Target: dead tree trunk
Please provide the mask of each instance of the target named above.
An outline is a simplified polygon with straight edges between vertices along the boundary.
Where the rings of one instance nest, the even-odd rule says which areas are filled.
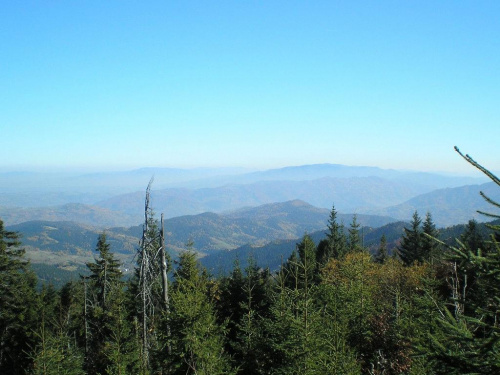
[[[139,253],[139,294],[141,301],[142,348],[141,352],[143,369],[147,370],[149,367],[149,348],[150,344],[149,339],[149,335],[148,322],[152,319],[154,311],[151,308],[153,303],[151,291],[154,278],[154,273],[152,268],[149,233],[150,211],[150,190],[153,179],[151,179],[146,189],[145,206],[145,221],[143,227],[143,233]]]
[[[155,309],[162,310],[168,315],[169,312],[168,275],[168,266],[166,252],[163,213],[161,216],[161,227],[159,228],[153,217],[153,212],[150,206],[150,192],[153,179],[151,179],[146,190],[143,232],[139,252],[139,290],[138,297],[140,298],[142,331],[142,363],[145,370],[149,369],[149,350],[156,345],[155,336]],[[167,335],[170,336],[170,327],[167,325]],[[170,347],[167,347],[168,353],[170,353]],[[160,272],[161,274],[161,285],[160,282]]]

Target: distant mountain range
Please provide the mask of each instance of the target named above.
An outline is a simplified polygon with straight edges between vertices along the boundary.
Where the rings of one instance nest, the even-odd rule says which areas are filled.
[[[442,227],[466,222],[473,217],[480,221],[489,219],[476,214],[477,209],[488,211],[492,208],[479,195],[480,190],[500,201],[496,185],[479,178],[445,176],[437,174],[388,170],[372,167],[352,167],[334,164],[321,164],[260,171],[250,171],[231,169],[193,169],[145,168],[133,171],[86,174],[0,173],[0,217],[8,228],[23,233],[23,241],[33,262],[41,266],[57,265],[68,272],[82,266],[92,258],[98,234],[105,230],[114,251],[127,266],[131,267],[142,230],[145,188],[150,179],[154,176],[151,195],[154,212],[165,214],[168,246],[175,253],[185,248],[186,243],[191,240],[205,263],[224,256],[229,260],[235,256],[268,251],[265,259],[280,257],[305,233],[310,233],[317,239],[324,235],[330,210],[334,204],[340,219],[347,227],[352,220],[352,213],[356,213],[360,224],[365,226],[363,235],[367,245],[379,241],[381,234],[378,228],[387,228],[396,237],[390,239],[394,245],[401,235],[404,222],[409,220],[416,209],[422,217],[429,211],[437,225]]]
[[[320,208],[331,208],[333,204],[341,212],[357,212],[365,208],[384,207],[403,202],[419,194],[420,190],[411,185],[386,180],[376,177],[361,177],[339,178],[326,177],[316,180],[294,181],[265,181],[244,185],[230,185],[214,188],[192,189],[181,188],[158,190],[153,190],[151,194],[152,200],[155,210],[162,212],[168,217],[174,217],[187,214],[196,214],[206,212],[214,212],[218,213],[245,207],[254,207],[265,204],[300,199]],[[140,220],[143,214],[143,191],[113,197],[97,203],[98,206],[109,210],[123,212]]]
[[[409,187],[411,191],[420,194],[441,188],[454,187],[485,182],[486,178],[454,177],[431,173],[389,170],[372,167],[349,166],[334,164],[317,164],[249,172],[243,169],[229,168],[209,168],[187,169],[165,168],[145,168],[129,171],[91,173],[64,173],[18,172],[0,173],[0,206],[17,207],[44,207],[75,203],[92,204],[115,196],[144,190],[150,179],[154,176],[153,190],[161,190],[175,188],[195,190],[201,189],[218,188],[230,185],[248,185],[261,182],[282,181],[311,181],[326,178],[343,179],[376,177]],[[301,197],[289,197],[286,199],[296,199]]]
[[[500,201],[500,190],[496,184],[491,182],[480,185],[471,185],[454,188],[439,189],[428,193],[417,196],[401,204],[384,208],[370,209],[363,211],[369,214],[387,216],[402,220],[408,220],[415,211],[418,211],[422,217],[429,211],[432,215],[434,222],[443,227],[466,222],[471,219],[479,221],[488,221],[492,219],[476,212],[479,210],[487,212],[498,213],[492,205],[488,203],[480,195],[481,191],[498,202]]]
[[[398,220],[409,220],[416,209],[424,217],[427,211],[432,213],[436,225],[445,226],[466,222],[472,218],[482,222],[489,219],[478,214],[477,210],[489,211],[491,207],[478,193],[483,191],[494,199],[500,200],[500,193],[494,183],[439,189],[419,195],[410,187],[397,183],[389,182],[377,177],[339,179],[325,178],[319,180],[301,181],[264,182],[247,185],[234,185],[217,188],[197,189],[168,189],[152,191],[152,202],[154,210],[158,213],[163,212],[167,218],[210,212],[235,216],[239,212],[245,212],[245,207],[257,207],[262,205],[299,199],[312,205],[329,211],[334,203],[337,211],[388,217]],[[0,217],[8,226],[31,220],[73,221],[102,228],[121,226],[126,227],[136,225],[143,220],[144,191],[116,196],[93,205],[75,203],[58,206],[26,208],[18,207],[0,207]]]

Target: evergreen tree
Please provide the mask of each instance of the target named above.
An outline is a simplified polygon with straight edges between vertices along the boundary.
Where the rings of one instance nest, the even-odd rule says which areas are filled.
[[[87,264],[90,274],[89,279],[95,294],[94,297],[96,305],[104,309],[108,308],[112,302],[113,296],[109,296],[112,292],[116,292],[117,286],[121,288],[123,286],[121,281],[122,275],[120,268],[121,264],[114,256],[114,255],[110,250],[110,245],[107,241],[105,232],[99,235],[96,250],[99,254],[99,257],[92,262]]]
[[[426,217],[423,223],[422,228],[422,242],[421,257],[420,262],[425,261],[431,262],[440,258],[441,254],[439,254],[439,242],[436,240],[439,234],[433,221],[430,212],[427,212]]]
[[[71,333],[65,321],[66,313],[61,307],[61,294],[56,291],[52,285],[47,286],[43,285],[38,297],[39,303],[38,309],[39,313],[39,323],[37,328],[34,333],[37,342],[34,348],[30,352],[30,356],[33,361],[33,366],[29,374],[83,374],[83,353],[78,347],[75,341],[71,339]]]
[[[208,276],[201,271],[194,252],[182,252],[179,257],[179,263],[175,276],[171,297],[171,310],[169,316],[164,316],[164,324],[168,324],[171,328],[171,336],[166,338],[171,349],[170,355],[161,357],[163,370],[173,374],[199,374],[214,375],[231,373],[230,363],[224,351],[223,325],[218,324],[215,314],[215,307],[208,294],[209,283]],[[162,336],[166,336],[164,330]]]
[[[481,298],[473,298],[466,300],[464,296],[469,284],[466,277],[460,278],[456,276],[452,297],[449,301],[451,308],[446,307],[438,311],[437,320],[440,325],[441,330],[431,335],[432,342],[429,351],[435,363],[436,373],[445,374],[489,374],[500,373],[500,300],[500,244],[497,239],[500,232],[500,225],[489,225],[494,232],[491,238],[491,250],[484,253],[472,242],[475,248],[470,248],[468,243],[458,241],[458,245],[451,248],[451,254],[449,260],[454,266],[456,270],[455,275],[461,274],[461,270],[466,270],[466,275],[473,274],[475,278],[475,289],[481,292]],[[496,185],[500,186],[500,179],[467,155],[463,155],[456,147],[455,149],[464,159],[487,175]],[[500,208],[500,204],[481,192],[484,198],[496,208]],[[500,215],[488,213],[490,217],[500,218]]]
[[[242,314],[237,324],[237,333],[235,342],[233,343],[234,353],[234,360],[238,367],[238,374],[266,374],[267,370],[264,364],[267,353],[263,351],[265,338],[262,325],[263,319],[269,316],[270,296],[270,276],[268,270],[259,270],[253,258],[250,258],[246,269],[242,287],[243,299],[240,303],[240,307]]]
[[[310,287],[314,282],[316,278],[316,246],[314,242],[310,236],[306,234],[303,238],[301,242],[297,246],[298,253],[300,265],[299,266],[300,270],[299,275],[299,288],[305,288]]]
[[[339,341],[333,341],[332,335],[337,334],[337,327],[332,321],[332,317],[324,306],[325,298],[321,297],[320,287],[315,282],[311,270],[315,270],[314,259],[314,245],[310,237],[306,235],[298,246],[296,251],[278,274],[276,289],[273,294],[269,318],[264,320],[265,334],[267,338],[264,343],[267,352],[266,363],[268,369],[267,373],[286,374],[310,374],[341,373],[352,374],[359,373],[359,369],[353,356],[339,347],[343,344]]]
[[[244,313],[242,306],[246,298],[243,288],[246,281],[240,266],[239,259],[234,264],[233,269],[230,275],[221,279],[219,283],[219,297],[216,301],[216,305],[218,313],[218,322],[222,324],[227,321],[228,352],[232,354],[234,353],[233,347],[238,333],[238,323],[242,318]]]
[[[36,343],[33,335],[36,325],[36,316],[37,298],[35,290],[36,278],[24,256],[25,252],[20,246],[19,236],[16,232],[5,231],[3,221],[0,220],[0,374],[24,374],[31,361],[28,354],[30,348]]]
[[[357,220],[357,215],[353,215],[353,217],[349,230],[349,251],[352,252],[356,252],[362,250],[362,240],[359,233],[360,229],[360,225]]]
[[[89,329],[88,336],[88,351],[85,359],[87,372],[93,374],[104,373],[108,367],[117,367],[116,360],[111,362],[110,352],[113,358],[126,358],[124,341],[128,338],[123,334],[128,333],[125,323],[123,306],[124,302],[124,285],[120,268],[120,263],[110,250],[110,246],[107,242],[105,232],[98,236],[96,250],[100,255],[92,262],[87,264],[90,274],[87,278],[87,320]],[[120,365],[128,366],[124,360]]]
[[[465,230],[461,236],[460,235],[460,240],[466,247],[472,251],[477,253],[480,249],[483,254],[488,250],[488,246],[484,238],[479,229],[478,224],[476,220],[469,220]]]
[[[331,210],[328,222],[328,231],[326,234],[327,238],[318,245],[317,258],[318,265],[325,265],[329,259],[338,259],[343,257],[347,251],[347,245],[343,226],[337,222],[337,212],[333,206]]]
[[[381,264],[385,263],[388,258],[389,258],[387,248],[387,240],[385,234],[383,234],[380,240],[380,243],[375,259],[376,262]]]
[[[411,224],[411,228],[404,228],[404,234],[400,245],[398,248],[398,253],[399,257],[405,265],[411,265],[415,262],[423,262],[422,251],[422,234],[421,225],[422,221],[417,212],[415,211],[412,218]]]
[[[51,332],[46,326],[43,320],[40,326],[36,333],[38,339],[38,343],[32,355],[33,364],[33,368],[30,374],[35,375],[84,375],[83,364],[83,357],[69,337],[60,331]]]

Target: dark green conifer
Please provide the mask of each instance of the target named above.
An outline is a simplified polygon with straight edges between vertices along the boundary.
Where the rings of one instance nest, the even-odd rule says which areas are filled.
[[[388,258],[389,258],[387,248],[387,240],[385,234],[383,234],[380,240],[380,243],[375,259],[376,262],[381,264],[385,263]]]
[[[411,224],[411,228],[404,228],[404,232],[401,243],[397,250],[399,257],[405,265],[411,265],[416,262],[422,262],[422,235],[421,224],[422,222],[419,216],[417,211],[415,211],[412,218]]]
[[[460,241],[472,251],[476,253],[479,249],[483,254],[488,250],[488,246],[483,235],[482,234],[479,229],[477,221],[473,219],[469,221],[464,232],[460,237]]]
[[[200,271],[195,253],[186,251],[180,254],[178,267],[176,271],[171,296],[171,312],[166,318],[171,328],[171,336],[167,339],[171,349],[170,355],[162,357],[162,369],[168,373],[175,374],[202,374],[207,375],[228,374],[232,373],[229,360],[224,350],[224,325],[219,324],[216,318],[214,304],[210,298],[208,289],[210,284],[206,273]]]
[[[360,236],[360,225],[357,220],[357,216],[356,213],[353,217],[349,230],[348,229],[349,235],[349,251],[352,252],[356,252],[362,250],[362,239]]]
[[[491,250],[483,253],[474,241],[458,242],[457,246],[450,248],[451,252],[448,260],[452,266],[454,271],[451,276],[451,297],[448,302],[448,306],[442,307],[437,314],[437,319],[441,329],[430,336],[432,340],[428,351],[434,362],[436,374],[493,374],[500,373],[500,300],[500,244],[497,239],[500,232],[500,225],[489,225],[494,232],[491,238]],[[500,179],[467,155],[463,155],[456,147],[455,150],[468,162],[486,174],[496,185],[500,186]],[[480,291],[480,298],[469,298],[467,292],[471,281],[468,275],[474,275],[474,283],[473,290]],[[500,208],[500,204],[481,192],[484,198],[496,208]],[[499,218],[500,215],[488,213],[488,216]],[[471,243],[474,247],[470,248]]]
[[[337,222],[337,212],[333,206],[331,210],[328,222],[328,230],[326,234],[326,240],[319,242],[317,253],[317,261],[319,266],[325,265],[329,259],[337,259],[341,258],[346,254],[347,250],[346,240],[343,226]]]
[[[87,335],[87,351],[85,361],[85,366],[88,373],[93,374],[103,373],[107,370],[120,365],[127,366],[125,352],[126,348],[125,341],[130,337],[126,337],[127,329],[124,314],[124,285],[120,268],[121,264],[110,250],[110,246],[106,239],[106,235],[102,233],[98,238],[96,250],[100,255],[92,262],[87,264],[90,274],[86,279],[86,305],[88,330]],[[123,363],[117,364],[116,358],[123,358]]]
[[[35,289],[36,285],[36,278],[24,256],[25,252],[20,246],[19,236],[16,232],[6,231],[2,220],[0,220],[0,374],[24,374],[31,361],[28,353],[36,341],[33,336],[37,323],[37,298]]]
[[[422,240],[421,259],[419,259],[420,262],[427,261],[432,263],[441,257],[439,250],[440,246],[437,240],[439,233],[432,219],[431,213],[427,211],[426,217],[423,223],[422,228]]]

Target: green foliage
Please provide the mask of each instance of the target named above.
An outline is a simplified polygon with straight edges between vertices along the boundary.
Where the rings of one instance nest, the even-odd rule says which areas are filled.
[[[38,344],[32,354],[33,368],[30,374],[35,375],[81,375],[85,374],[83,367],[83,356],[71,341],[69,337],[62,333],[58,335],[49,331],[46,327],[44,321],[36,332],[36,336],[38,340]]]
[[[222,278],[219,284],[219,291],[216,301],[219,323],[226,325],[226,335],[227,341],[226,350],[232,357],[233,362],[238,366],[238,373],[245,374],[267,373],[262,359],[267,355],[263,352],[264,333],[262,326],[262,320],[269,315],[271,276],[267,270],[262,270],[258,268],[253,258],[248,258],[248,264],[243,273],[237,261],[232,272],[229,276]]]
[[[387,240],[385,234],[383,234],[380,240],[380,244],[377,253],[375,257],[375,261],[382,264],[385,263],[388,258],[387,244]]]
[[[404,233],[400,247],[398,249],[398,253],[399,257],[405,265],[410,265],[421,260],[421,256],[420,255],[422,246],[421,225],[421,219],[416,210],[412,217],[411,228],[405,228]]]
[[[431,262],[438,261],[442,256],[439,243],[436,239],[437,239],[439,234],[433,221],[430,212],[428,212],[422,226],[422,238],[421,261],[427,261]]]
[[[347,347],[345,335],[339,336],[340,327],[348,328],[340,322],[323,303],[327,299],[324,294],[325,290],[315,283],[310,271],[315,268],[314,261],[310,263],[310,258],[314,259],[311,244],[311,239],[306,235],[298,246],[299,256],[291,257],[279,274],[269,318],[265,320],[266,341],[268,354],[267,361],[271,373],[284,374],[310,374],[341,373],[352,374],[359,373],[359,366],[352,351]]]
[[[434,223],[433,223],[431,214],[427,212],[423,226],[422,221],[416,210],[412,216],[411,228],[405,228],[401,243],[398,249],[398,254],[403,263],[408,266],[414,264],[415,262],[420,263],[432,261],[441,257],[439,250],[439,245],[437,240],[438,234]]]
[[[487,252],[479,247],[484,245],[478,237],[475,223],[470,221],[467,230],[464,234],[461,241],[457,240],[457,245],[449,248],[450,252],[447,260],[451,270],[449,278],[451,292],[446,305],[442,307],[436,315],[436,321],[438,325],[436,331],[429,335],[430,341],[428,350],[435,365],[436,372],[443,374],[491,374],[500,372],[500,328],[498,324],[500,311],[500,245],[498,238],[500,227],[492,225],[493,232]],[[456,147],[456,151],[470,163],[486,174],[496,185],[500,186],[500,180],[489,171],[480,165],[469,156],[462,154]],[[494,201],[486,195],[482,194],[486,201],[499,209],[500,204]],[[488,216],[499,218],[497,214],[488,214]]]
[[[359,233],[360,229],[360,225],[357,220],[357,216],[355,215],[354,215],[348,231],[349,233],[349,250],[350,252],[354,252],[362,250],[362,241]]]
[[[36,326],[36,313],[37,301],[35,289],[36,285],[36,278],[31,270],[28,262],[24,257],[24,250],[19,247],[20,243],[18,233],[6,231],[0,219],[0,374],[23,374],[31,361],[27,354],[34,341],[33,332]]]
[[[110,374],[121,373],[138,361],[138,355],[134,351],[132,329],[126,318],[124,286],[120,269],[120,262],[114,258],[114,254],[110,250],[110,245],[106,242],[106,237],[104,233],[99,236],[96,248],[99,255],[94,262],[86,264],[91,274],[86,279],[86,296],[85,300],[86,308],[86,347],[85,366],[88,373],[102,373],[106,371]]]
[[[164,324],[168,324],[171,330],[170,336],[163,330],[163,337],[166,339],[164,353],[171,353],[162,358],[162,368],[166,371],[173,374],[204,374],[209,375],[226,374],[231,372],[229,360],[224,351],[224,326],[217,323],[214,306],[209,294],[210,282],[206,274],[200,271],[195,253],[186,251],[180,255],[171,295],[171,306],[170,314],[164,317]]]
[[[317,256],[317,261],[319,265],[325,265],[329,259],[338,259],[343,257],[346,253],[348,249],[343,225],[339,224],[337,221],[337,212],[333,206],[331,210],[328,222],[328,231],[326,234],[326,240],[321,242],[318,247]]]

